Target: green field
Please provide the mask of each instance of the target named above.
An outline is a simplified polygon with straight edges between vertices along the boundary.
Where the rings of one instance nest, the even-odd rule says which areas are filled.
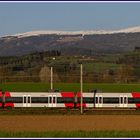
[[[140,92],[140,84],[116,84],[108,83],[104,84],[96,83],[84,83],[83,86],[84,92],[87,92],[92,89],[97,89],[103,92]],[[25,91],[40,92],[44,92],[49,90],[50,88],[50,84],[48,83],[29,83],[25,82],[27,83],[10,83],[0,84],[0,89],[4,91]],[[71,91],[75,92],[80,91],[80,84],[78,83],[55,83],[54,85],[54,89],[57,89],[61,91]]]
[[[94,63],[96,62],[92,63],[84,63],[83,66],[85,71],[87,72],[91,72],[98,71],[99,72],[111,69],[113,70],[117,70],[120,66],[119,64],[111,63],[104,63],[100,62]]]
[[[4,138],[9,137],[9,138],[14,137],[25,137],[27,138],[36,137],[40,138],[38,137],[50,138],[48,137],[57,138],[61,137],[66,138],[72,138],[76,137],[83,138],[89,137],[94,138],[98,137],[101,138],[105,138],[105,137],[107,138],[112,137],[116,138],[121,137],[125,138],[126,136],[126,138],[131,137],[140,137],[140,131],[78,131],[66,132],[62,131],[48,132],[10,132],[0,131],[0,137],[6,137]]]

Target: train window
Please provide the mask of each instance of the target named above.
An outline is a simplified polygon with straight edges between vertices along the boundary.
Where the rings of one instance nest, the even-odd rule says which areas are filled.
[[[140,103],[140,98],[128,98],[128,103],[131,104]]]
[[[60,103],[74,103],[74,98],[66,97],[68,98],[57,97],[57,102]]]
[[[80,103],[81,103],[81,98],[78,98],[77,102]],[[83,97],[83,103],[85,101]]]
[[[6,97],[5,100],[5,102],[12,103],[22,103],[23,102],[23,98],[22,97]],[[26,103],[26,97],[23,97],[25,98],[24,103]]]
[[[2,98],[0,98],[0,102],[2,102]]]
[[[94,97],[83,97],[83,102],[88,103],[92,103],[93,105],[94,101]]]
[[[48,98],[46,97],[31,97],[31,103],[48,103]],[[49,97],[50,99],[51,102],[51,97]],[[49,103],[51,103],[50,101]]]
[[[103,99],[103,103],[110,104],[118,104],[119,102],[119,98],[115,97],[104,97]]]
[[[92,97],[83,97],[83,103],[92,103],[93,105],[94,101],[94,98]],[[77,101],[79,104],[81,102],[81,98],[78,98]]]

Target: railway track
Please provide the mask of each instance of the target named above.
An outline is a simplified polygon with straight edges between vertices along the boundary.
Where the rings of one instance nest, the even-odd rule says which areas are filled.
[[[80,112],[80,108],[72,109],[68,108],[70,109],[62,108],[14,108],[10,109],[4,108],[6,109],[0,109],[0,115],[78,115],[82,114]],[[120,108],[122,109],[106,108],[101,108],[103,109],[96,108],[98,109],[94,108],[87,108],[83,110],[83,114],[86,115],[140,115],[140,110],[138,109],[132,108],[134,109],[125,108],[127,109]]]
[[[99,111],[104,111],[108,110],[115,111],[136,111],[138,109],[136,108],[94,108],[90,109],[83,109],[86,110]]]

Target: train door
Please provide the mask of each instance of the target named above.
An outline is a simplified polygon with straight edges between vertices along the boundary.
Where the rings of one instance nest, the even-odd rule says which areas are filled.
[[[124,102],[123,97],[124,96],[120,95],[119,100],[119,106],[122,107],[123,107]]]
[[[124,95],[120,95],[119,101],[120,107],[127,107],[128,103],[128,97],[126,95],[122,96]]]
[[[57,98],[56,95],[49,95],[48,98],[48,107],[56,107],[57,102]]]
[[[102,107],[103,105],[103,99],[102,95],[99,95],[98,98],[98,107]]]
[[[31,107],[31,95],[23,95],[23,107]]]
[[[52,95],[49,95],[48,98],[48,107],[52,107]]]
[[[31,95],[27,95],[26,99],[27,97],[27,107],[31,107]]]
[[[128,98],[125,94],[124,99],[124,107],[127,107],[128,103]]]
[[[95,99],[96,99],[95,103],[95,107],[102,107],[103,105],[103,99],[102,95],[97,95]]]
[[[52,102],[53,100],[52,107],[56,107],[57,100],[56,95],[53,95],[52,98],[53,98]]]
[[[23,95],[23,107],[26,107],[26,95]]]

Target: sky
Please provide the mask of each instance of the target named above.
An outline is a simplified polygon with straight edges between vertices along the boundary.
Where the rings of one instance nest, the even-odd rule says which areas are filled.
[[[13,3],[15,2],[7,3],[9,2],[4,3],[0,2],[0,36],[10,35],[24,32],[40,30],[57,30],[68,31],[91,30],[101,30],[105,29],[106,30],[119,29],[131,27],[138,26],[140,25],[140,3],[104,3],[68,3],[58,3],[60,2],[54,3],[56,2],[48,3],[49,2],[41,3]]]

